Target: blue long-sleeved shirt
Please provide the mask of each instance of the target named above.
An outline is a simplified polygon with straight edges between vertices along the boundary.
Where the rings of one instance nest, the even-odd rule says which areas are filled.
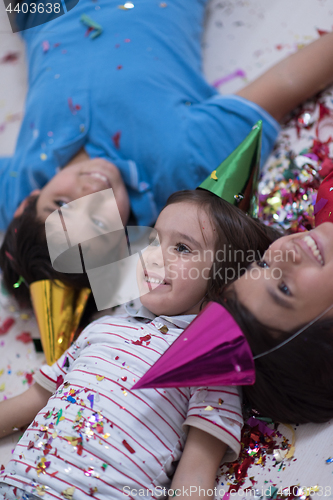
[[[203,15],[207,0],[133,0],[134,9],[120,9],[120,0],[80,0],[78,4],[67,13],[47,23],[33,28],[34,15],[24,16],[25,29],[22,34],[26,43],[29,85],[24,117],[13,158],[0,158],[0,229],[6,229],[19,203],[34,189],[43,187],[83,146],[91,157],[104,157],[118,166],[129,192],[131,206],[139,224],[151,226],[171,193],[181,189],[193,189],[237,147],[258,120],[263,119],[262,162],[266,159],[275,141],[279,128],[277,122],[260,107],[237,96],[222,96],[204,79],[201,66],[201,42]],[[87,27],[79,20],[83,13],[102,26],[103,32],[94,39],[87,35]]]

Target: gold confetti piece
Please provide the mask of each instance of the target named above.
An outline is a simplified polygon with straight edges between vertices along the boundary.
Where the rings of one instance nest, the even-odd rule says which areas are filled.
[[[290,424],[284,424],[292,433],[292,442],[289,450],[285,457],[287,459],[292,459],[294,455],[295,451],[296,434],[293,428]]]
[[[208,405],[205,409],[205,411],[212,411],[214,408],[212,406]]]
[[[47,155],[44,153],[43,152],[40,156],[41,160],[45,161],[47,159]]]
[[[44,496],[45,492],[45,486],[38,486],[36,487],[37,493],[40,496]]]
[[[212,171],[212,172],[210,176],[210,178],[214,180],[218,180],[218,178],[216,174],[216,170]]]
[[[70,487],[65,490],[64,490],[60,493],[68,500],[72,500],[75,489],[75,487]]]
[[[99,381],[102,381],[105,377],[104,376],[96,375],[96,379]]]
[[[110,438],[110,434],[109,433],[105,433],[103,436],[104,439],[108,439],[109,436]]]
[[[55,432],[52,434],[52,438],[54,439],[58,436],[57,432]]]
[[[303,489],[305,495],[308,496],[313,495],[315,493],[320,491],[321,489],[318,484],[314,486],[308,487]]]
[[[74,446],[77,446],[78,442],[79,442],[79,438],[78,438],[71,436],[64,436],[64,438]]]
[[[2,383],[0,386],[0,392],[3,392],[5,389],[5,383]]]
[[[168,330],[167,326],[163,325],[163,326],[159,328],[159,331],[164,334],[165,334],[169,331]]]
[[[0,376],[4,373],[4,369],[1,369],[0,372]]]
[[[30,315],[26,313],[22,313],[21,315],[20,313],[20,318],[23,320],[28,320],[30,317]]]

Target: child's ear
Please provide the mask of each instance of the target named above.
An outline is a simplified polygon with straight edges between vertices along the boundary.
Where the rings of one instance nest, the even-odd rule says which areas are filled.
[[[39,195],[40,191],[41,190],[37,189],[33,191],[32,191],[29,196],[26,197],[20,204],[14,213],[14,218],[18,217],[22,215],[26,207],[31,196]]]

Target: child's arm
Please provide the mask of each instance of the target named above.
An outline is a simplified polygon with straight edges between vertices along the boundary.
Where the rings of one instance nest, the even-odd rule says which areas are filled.
[[[328,33],[308,45],[275,65],[254,81],[238,92],[237,95],[245,98],[259,105],[267,111],[279,122],[285,115],[304,101],[318,93],[333,82],[333,33]]]
[[[5,400],[0,403],[0,437],[3,437],[14,432],[14,429],[22,427],[31,423],[39,410],[43,408],[52,394],[37,383],[34,383],[27,391],[13,398]]]
[[[205,491],[214,489],[217,471],[221,461],[227,449],[227,445],[213,436],[197,428],[189,426],[189,431],[184,450],[173,479],[171,487],[172,490],[180,490],[175,493],[174,497],[178,499],[187,498],[191,497],[191,500],[195,500],[203,498],[214,498],[214,495],[207,495]]]

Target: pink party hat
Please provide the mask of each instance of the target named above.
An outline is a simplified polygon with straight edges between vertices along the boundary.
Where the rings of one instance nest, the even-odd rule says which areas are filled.
[[[223,306],[211,301],[204,309],[135,385],[131,389],[196,386],[207,386],[250,385],[255,382],[255,370],[252,352],[242,331],[229,312]]]

